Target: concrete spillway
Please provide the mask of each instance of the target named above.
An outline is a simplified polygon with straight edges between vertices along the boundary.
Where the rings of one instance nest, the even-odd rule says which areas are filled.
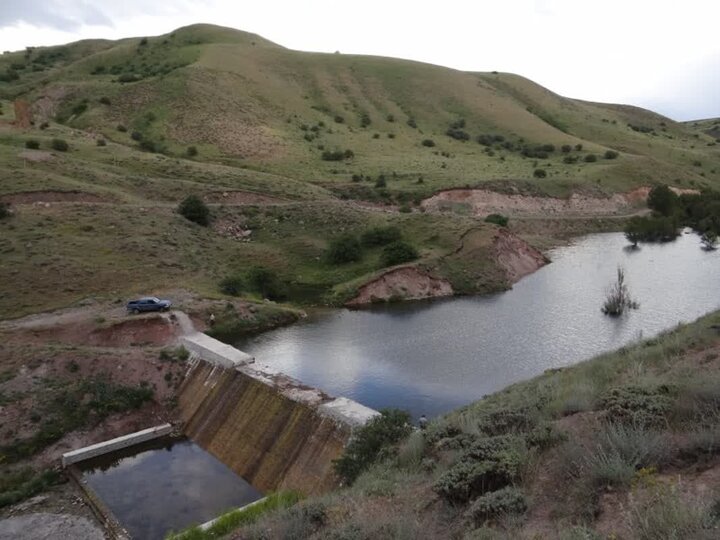
[[[181,338],[182,343],[191,353],[190,367],[179,393],[179,406],[185,434],[263,492],[292,489],[308,494],[318,493],[336,486],[331,462],[340,456],[354,428],[362,425],[379,413],[351,400],[331,397],[317,389],[309,387],[285,375],[257,365],[252,357],[203,334],[194,333]]]

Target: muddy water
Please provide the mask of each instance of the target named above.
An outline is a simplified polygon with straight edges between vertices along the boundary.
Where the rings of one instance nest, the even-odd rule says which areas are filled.
[[[674,242],[661,245],[644,245],[638,250],[629,250],[622,234],[595,234],[548,253],[553,262],[517,283],[512,290],[488,297],[457,298],[427,303],[410,303],[360,311],[336,310],[310,318],[300,324],[270,332],[236,344],[262,362],[335,395],[347,396],[373,408],[394,406],[406,409],[415,414],[438,415],[550,368],[566,366],[622,346],[641,337],[649,337],[720,307],[720,252],[702,252],[697,235],[687,233]],[[641,308],[615,320],[599,312],[607,287],[613,282],[618,265],[624,266],[631,291]]]
[[[83,478],[109,508],[134,539],[152,540],[163,539],[168,532],[180,530],[193,524],[204,523],[226,510],[239,507],[258,499],[263,495],[200,447],[188,440],[149,443],[135,448],[86,462],[82,466]]]

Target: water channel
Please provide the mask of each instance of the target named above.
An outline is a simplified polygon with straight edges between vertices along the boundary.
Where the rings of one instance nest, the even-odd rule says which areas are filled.
[[[632,251],[621,233],[587,235],[549,253],[552,263],[520,281],[509,291],[485,297],[469,297],[389,305],[363,310],[331,310],[314,314],[298,324],[237,342],[238,347],[254,355],[261,362],[332,394],[349,397],[373,408],[400,407],[414,414],[438,415],[516,382],[540,374],[546,369],[567,366],[624,345],[641,337],[647,338],[720,307],[720,251],[708,252],[701,250],[698,235],[687,233],[668,244],[643,245]],[[599,311],[606,291],[615,278],[617,266],[623,266],[632,295],[640,304],[640,308],[614,320]]]
[[[191,525],[203,523],[228,510],[244,506],[262,497],[258,491],[210,454],[189,440],[165,440],[147,443],[82,463],[83,480],[92,488],[128,532],[133,539],[161,540],[171,531],[179,531]]]

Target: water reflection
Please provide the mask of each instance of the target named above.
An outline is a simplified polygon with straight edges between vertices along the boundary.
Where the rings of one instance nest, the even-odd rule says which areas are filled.
[[[258,361],[336,395],[344,395],[372,407],[398,406],[409,410],[415,415],[442,413],[548,369],[565,366],[621,346],[643,335],[648,338],[683,321],[687,322],[720,307],[719,252],[701,251],[697,235],[683,235],[670,244],[644,245],[638,250],[625,250],[627,243],[622,234],[595,234],[549,253],[553,263],[516,284],[511,291],[490,296],[384,306],[365,311],[334,310],[322,313],[293,326],[276,330],[238,343],[239,347],[252,353]],[[615,278],[617,266],[623,265],[633,297],[640,303],[640,309],[618,319],[607,318],[600,311],[605,291]]]
[[[152,540],[161,539],[171,530],[180,530],[192,524],[205,522],[226,510],[242,506],[260,498],[262,494],[216,459],[191,441],[183,440],[170,443],[164,442],[143,445],[142,449],[134,448],[114,455],[87,462],[84,466],[83,478],[110,509],[133,538]]]

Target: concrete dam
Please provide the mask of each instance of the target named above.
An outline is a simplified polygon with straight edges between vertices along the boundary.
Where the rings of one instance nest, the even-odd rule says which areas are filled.
[[[199,332],[192,332],[179,339],[191,354],[189,370],[179,392],[179,406],[184,434],[262,492],[292,489],[308,494],[317,494],[337,485],[332,462],[340,456],[354,429],[364,424],[379,412],[345,398],[334,398],[317,389],[302,384],[286,375],[258,365],[251,356]]]

